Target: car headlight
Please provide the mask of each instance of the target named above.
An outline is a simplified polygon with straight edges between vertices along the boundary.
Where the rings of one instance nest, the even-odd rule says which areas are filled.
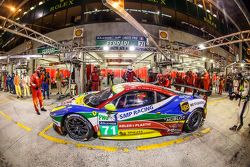
[[[55,112],[60,110],[66,108],[66,106],[60,106],[55,108],[50,112]]]

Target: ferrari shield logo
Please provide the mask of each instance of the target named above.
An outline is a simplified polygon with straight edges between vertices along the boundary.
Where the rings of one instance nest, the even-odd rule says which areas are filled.
[[[180,105],[180,107],[183,112],[187,112],[190,108],[189,103],[187,102],[181,102]]]

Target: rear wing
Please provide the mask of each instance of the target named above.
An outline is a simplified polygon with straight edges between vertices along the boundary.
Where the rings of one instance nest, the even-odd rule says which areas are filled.
[[[177,87],[181,87],[182,88],[183,86],[184,90],[185,93],[186,89],[187,88],[192,89],[192,93],[194,97],[195,93],[202,94],[204,94],[206,96],[210,96],[212,93],[212,91],[210,91],[206,90],[191,86],[179,84],[173,84],[173,86]]]

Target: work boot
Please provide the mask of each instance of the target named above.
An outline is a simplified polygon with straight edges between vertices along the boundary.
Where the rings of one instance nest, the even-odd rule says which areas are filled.
[[[42,106],[41,111],[42,111],[46,112],[47,110],[43,107]]]
[[[229,130],[236,131],[237,127],[235,124],[233,127],[229,128]]]
[[[39,111],[35,112],[38,114],[36,115],[40,115],[40,112]]]
[[[20,97],[23,98],[23,96]]]

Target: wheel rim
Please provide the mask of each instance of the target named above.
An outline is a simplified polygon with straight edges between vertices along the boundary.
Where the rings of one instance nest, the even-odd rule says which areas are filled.
[[[83,139],[87,137],[89,133],[89,129],[87,123],[82,119],[77,117],[73,117],[68,119],[66,125],[68,133],[72,136],[74,136],[74,137]]]
[[[199,125],[200,120],[199,122],[200,119],[200,115],[197,111],[196,113],[194,113],[190,119],[189,126],[192,127],[198,127]]]

